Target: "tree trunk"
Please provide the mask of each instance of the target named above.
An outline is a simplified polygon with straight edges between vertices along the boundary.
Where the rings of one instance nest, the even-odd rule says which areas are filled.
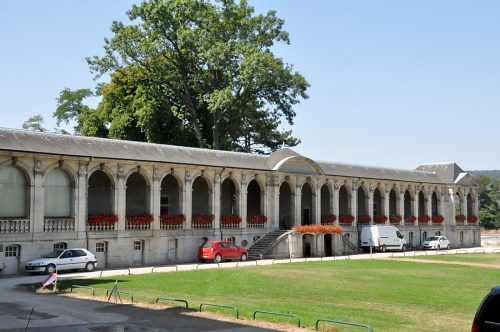
[[[185,89],[185,91],[186,95],[182,97],[184,97],[185,102],[190,114],[191,123],[192,123],[194,130],[196,139],[200,148],[205,148],[206,146],[203,140],[203,136],[201,131],[200,128],[197,116],[196,110],[190,96],[190,92]]]

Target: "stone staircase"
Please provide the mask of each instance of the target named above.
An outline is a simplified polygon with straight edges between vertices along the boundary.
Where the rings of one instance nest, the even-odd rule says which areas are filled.
[[[343,249],[343,254],[350,254],[359,253],[363,253],[363,250],[354,244],[349,240],[343,236],[342,235]]]
[[[276,244],[281,236],[294,231],[286,230],[275,230],[267,234],[252,245],[248,250],[248,259],[255,260],[262,259],[265,254]]]

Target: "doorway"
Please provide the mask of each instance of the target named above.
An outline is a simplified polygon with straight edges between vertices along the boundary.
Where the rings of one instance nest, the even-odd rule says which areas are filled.
[[[138,241],[134,241],[133,260],[133,265],[138,266],[140,266],[144,264],[144,240],[136,240]]]
[[[169,239],[168,242],[167,253],[167,257],[168,261],[175,261],[176,259],[177,243],[177,239]]]
[[[4,260],[5,268],[2,272],[7,275],[8,274],[17,274],[19,271],[20,249],[20,245],[9,245],[5,247],[4,253],[5,257]]]
[[[325,234],[324,237],[324,255],[327,256],[333,256],[332,243],[332,235],[330,234]]]
[[[96,242],[96,248],[95,250],[96,254],[95,254],[98,264],[99,268],[106,268],[107,264],[108,241],[104,241],[102,242]]]

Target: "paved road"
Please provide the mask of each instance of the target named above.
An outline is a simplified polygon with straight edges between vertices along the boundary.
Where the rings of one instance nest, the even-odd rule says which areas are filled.
[[[273,331],[268,329],[264,329],[233,323],[184,315],[186,309],[178,309],[154,310],[125,305],[108,304],[96,301],[60,296],[37,294],[18,285],[40,282],[45,276],[39,276],[0,277],[0,331],[24,331],[28,323],[28,319],[31,314],[28,331],[57,331],[96,332],[103,331],[108,332],[135,331],[236,331],[240,332],[261,331]],[[144,273],[217,268],[235,268],[239,266],[280,264],[294,262],[328,260],[386,258],[393,256],[414,256],[440,254],[455,254],[456,250],[438,252],[434,251],[421,251],[401,253],[379,253],[319,258],[268,260],[214,264],[185,264],[176,266],[150,267],[97,271],[90,273],[77,273],[61,274],[59,279],[78,278],[93,278],[101,276],[108,276],[128,274],[140,274]],[[473,253],[482,251],[491,252],[496,248],[468,248],[467,252]],[[464,249],[458,251],[464,252]]]
[[[39,282],[44,276],[26,276],[24,277],[12,277],[0,279],[0,331],[25,331],[30,316],[28,331],[39,331],[114,332],[128,331],[132,332],[141,331],[236,331],[240,332],[261,331],[272,331],[243,325],[202,318],[182,315],[187,310],[178,308],[162,310],[154,310],[125,305],[109,304],[96,301],[44,294],[36,294],[31,290],[17,286],[18,284]]]

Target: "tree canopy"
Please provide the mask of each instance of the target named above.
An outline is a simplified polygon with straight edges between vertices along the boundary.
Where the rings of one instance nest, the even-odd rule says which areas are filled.
[[[237,3],[233,0],[150,0],[132,7],[127,13],[132,25],[113,21],[111,38],[105,40],[104,55],[86,59],[97,78],[109,73],[111,82],[97,87],[96,94],[102,98],[95,110],[83,105],[82,100],[92,95],[91,90],[62,91],[58,101],[58,108],[54,115],[60,121],[77,120],[75,130],[81,134],[219,149],[262,153],[274,150],[282,144],[293,146],[300,142],[287,131],[279,131],[281,120],[292,124],[295,116],[294,105],[307,97],[308,84],[304,77],[270,50],[277,43],[289,43],[288,33],[283,30],[284,21],[271,11],[264,15],[255,15],[252,7],[244,0]]]
[[[479,188],[478,192],[479,196],[479,207],[480,205],[479,216],[481,225],[487,229],[496,229],[500,228],[500,180],[481,175],[475,178],[475,181],[479,184]]]
[[[42,115],[38,114],[30,117],[22,124],[22,128],[28,130],[43,132],[47,130],[43,126],[44,119]]]

